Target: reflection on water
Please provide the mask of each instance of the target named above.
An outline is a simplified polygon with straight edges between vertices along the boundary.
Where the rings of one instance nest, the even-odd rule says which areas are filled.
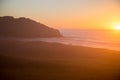
[[[120,50],[120,38],[119,34],[120,36],[120,31],[100,30],[61,30],[61,35],[62,33],[64,37],[59,38],[53,37],[55,38],[37,38],[21,39],[16,39],[16,40],[29,41],[39,41],[54,42],[66,44],[74,45],[85,46],[89,47],[102,48],[117,50]],[[13,39],[15,40],[15,38]]]

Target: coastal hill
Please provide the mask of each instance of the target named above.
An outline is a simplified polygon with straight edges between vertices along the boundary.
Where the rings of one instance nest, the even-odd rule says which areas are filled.
[[[31,42],[13,41],[9,41],[1,40],[0,43],[0,80],[120,80],[120,52],[116,51],[109,50],[103,49],[91,48],[78,46],[66,45],[61,44],[57,43],[37,42]]]
[[[62,36],[58,30],[51,28],[45,25],[35,21],[28,18],[23,17],[17,18],[15,18],[11,16],[3,16],[5,17],[0,17],[0,36],[3,37],[62,37]]]

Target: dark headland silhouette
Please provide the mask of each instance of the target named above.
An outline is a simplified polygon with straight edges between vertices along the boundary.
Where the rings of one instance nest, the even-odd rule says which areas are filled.
[[[45,25],[35,21],[28,18],[22,17],[19,18],[15,18],[11,16],[3,16],[5,17],[0,17],[0,36],[5,37],[60,37],[62,36],[58,30],[51,28]]]
[[[120,52],[111,50],[93,48],[87,47],[77,46],[67,45],[56,43],[52,43],[37,41],[25,41],[7,40],[1,39],[3,37],[54,37],[59,37],[63,36],[58,32],[60,31],[53,29],[29,19],[25,18],[18,18],[16,19],[12,17],[6,16],[8,17],[0,17],[0,66],[0,80],[120,80]]]

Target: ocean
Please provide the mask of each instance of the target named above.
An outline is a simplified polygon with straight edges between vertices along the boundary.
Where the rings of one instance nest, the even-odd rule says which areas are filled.
[[[60,30],[61,34],[65,37],[61,38],[41,38],[39,39],[38,37],[37,41],[41,40],[42,41],[50,42],[54,42],[66,44],[71,45],[83,46],[87,47],[100,48],[108,49],[112,50],[116,50],[120,51],[120,31],[108,30],[71,30],[67,29],[69,30],[62,30],[64,29]]]
[[[53,42],[65,44],[72,45],[83,46],[87,47],[100,48],[108,49],[112,50],[116,50],[120,51],[120,31],[110,30],[75,30],[65,29],[61,29],[60,32],[64,37],[59,37],[61,38],[56,37],[52,38],[35,38],[27,39],[23,39],[21,40],[28,41],[38,41]],[[20,40],[22,39],[17,39]]]
[[[120,31],[110,30],[61,30],[61,33],[67,38],[68,42],[68,43],[67,42],[66,40],[67,45],[68,44],[76,45],[83,46],[98,48],[103,48],[107,49],[118,50],[120,51]]]

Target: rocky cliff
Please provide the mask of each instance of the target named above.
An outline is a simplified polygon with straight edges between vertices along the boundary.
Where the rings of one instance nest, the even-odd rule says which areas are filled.
[[[45,25],[35,21],[28,18],[23,17],[19,18],[15,18],[11,16],[7,16],[3,17],[0,17],[0,37],[62,37],[62,36],[58,30],[51,28]]]

